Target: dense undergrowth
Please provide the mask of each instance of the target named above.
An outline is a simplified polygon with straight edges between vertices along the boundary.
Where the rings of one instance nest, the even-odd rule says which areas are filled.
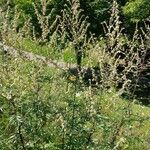
[[[1,105],[0,120],[0,146],[2,150],[23,149],[100,149],[104,150],[105,149],[139,149],[143,148],[148,150],[150,146],[149,143],[149,130],[150,124],[149,120],[150,110],[144,106],[140,106],[136,101],[131,101],[120,98],[115,90],[111,88],[107,91],[102,89],[98,89],[84,86],[81,87],[78,83],[68,83],[61,70],[49,68],[45,65],[27,61],[22,58],[15,58],[0,56],[0,101]]]
[[[61,69],[48,67],[46,63],[38,61],[34,62],[29,61],[21,55],[15,57],[4,51],[4,47],[0,47],[0,148],[3,150],[11,150],[15,149],[32,150],[38,149],[45,150],[65,149],[66,150],[84,149],[93,150],[111,150],[128,149],[126,150],[142,149],[149,150],[150,146],[149,137],[150,133],[149,129],[150,125],[150,110],[148,105],[150,102],[150,56],[149,37],[150,33],[149,20],[142,21],[146,24],[142,29],[138,24],[132,36],[125,35],[119,16],[119,5],[114,1],[112,6],[110,19],[102,23],[105,36],[96,37],[89,30],[90,25],[87,16],[83,15],[78,0],[71,0],[67,2],[59,17],[57,15],[53,22],[50,21],[51,14],[46,13],[50,11],[45,0],[41,0],[41,3],[33,3],[34,12],[39,26],[40,26],[39,32],[36,31],[34,26],[28,16],[21,16],[17,9],[13,10],[9,8],[4,11],[0,10],[0,24],[1,42],[5,45],[13,46],[21,54],[21,50],[44,56],[48,59],[60,60],[72,64],[76,64],[77,68],[69,68],[78,71],[73,74],[68,75],[68,71]],[[100,82],[94,82],[94,87],[92,84],[97,75],[92,71],[97,66],[99,71]],[[87,74],[86,79],[89,84],[85,84],[82,74]],[[25,23],[21,24],[23,19]]]

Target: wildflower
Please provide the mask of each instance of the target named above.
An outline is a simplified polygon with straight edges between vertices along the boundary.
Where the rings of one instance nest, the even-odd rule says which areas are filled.
[[[69,77],[69,80],[74,81],[76,81],[76,76],[73,75]]]
[[[80,97],[81,95],[82,94],[78,92],[77,94],[76,92],[76,97]]]

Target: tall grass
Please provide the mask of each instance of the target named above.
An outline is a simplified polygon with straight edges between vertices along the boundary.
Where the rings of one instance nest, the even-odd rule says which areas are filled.
[[[100,68],[101,83],[97,89],[90,84],[88,86],[83,83],[82,79],[71,78],[73,82],[69,82],[61,69],[54,68],[50,68],[45,64],[41,63],[29,62],[21,55],[14,58],[7,53],[3,53],[4,47],[0,47],[1,52],[0,57],[0,146],[3,150],[24,149],[22,150],[34,149],[49,150],[62,149],[66,150],[83,149],[97,150],[138,149],[144,149],[149,150],[149,128],[150,126],[149,119],[150,112],[148,107],[139,105],[134,95],[144,71],[149,68],[149,58],[147,58],[149,45],[149,26],[145,23],[145,29],[136,28],[132,39],[124,34],[119,17],[118,5],[115,0],[112,7],[110,20],[103,23],[105,33],[104,37],[97,38],[88,32],[89,25],[85,16],[83,16],[78,0],[67,1],[65,8],[62,12],[61,16],[56,18],[54,23],[49,22],[51,14],[46,14],[47,5],[47,1],[41,0],[41,4],[34,4],[35,13],[39,22],[41,30],[41,35],[37,36],[29,18],[28,17],[23,27],[18,29],[18,24],[19,14],[16,10],[13,16],[9,7],[6,12],[1,11],[0,19],[1,23],[0,29],[2,42],[25,50],[29,48],[34,52],[50,57],[50,54],[57,57],[68,59],[72,56],[74,63],[79,51],[82,51],[82,68],[90,67],[91,69],[94,65],[98,64]],[[148,75],[147,71],[144,77]]]

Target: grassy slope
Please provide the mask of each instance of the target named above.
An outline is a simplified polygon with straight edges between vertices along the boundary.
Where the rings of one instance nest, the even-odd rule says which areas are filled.
[[[33,62],[28,62],[20,58],[12,59],[9,58],[5,59],[0,56],[0,88],[1,94],[0,99],[1,107],[4,111],[4,114],[1,115],[0,128],[0,134],[1,132],[0,141],[0,145],[8,147],[8,143],[5,143],[8,138],[11,146],[11,136],[15,133],[15,129],[10,129],[12,125],[10,121],[14,116],[9,112],[14,108],[9,108],[8,103],[4,97],[10,97],[10,93],[15,96],[15,101],[17,109],[17,114],[19,114],[21,120],[24,120],[28,125],[30,121],[33,122],[33,128],[35,123],[40,126],[39,118],[34,117],[34,112],[43,111],[46,115],[51,115],[55,112],[63,113],[69,121],[70,117],[69,113],[71,109],[71,104],[69,107],[69,99],[73,97],[74,93],[79,96],[76,96],[76,100],[79,105],[79,110],[82,105],[81,114],[78,115],[78,119],[81,119],[82,113],[87,113],[84,109],[84,104],[88,98],[86,97],[91,93],[91,98],[94,102],[93,106],[96,111],[96,116],[101,115],[103,119],[104,123],[98,123],[92,136],[92,140],[98,143],[104,143],[108,140],[113,136],[113,130],[115,130],[122,119],[124,123],[119,130],[115,143],[119,145],[123,149],[139,149],[143,148],[146,150],[148,150],[150,146],[149,141],[150,129],[150,123],[149,119],[150,115],[150,111],[149,107],[142,106],[137,104],[131,103],[116,96],[116,92],[113,90],[106,91],[102,91],[95,89],[91,91],[87,88],[83,88],[82,90],[78,89],[74,92],[72,89],[72,84],[67,85],[66,79],[65,81],[60,70],[52,69],[49,68],[40,64],[36,64]],[[54,127],[60,125],[56,123],[55,119],[50,117],[52,124],[48,121],[39,131],[43,132],[47,132],[47,134],[53,133],[53,141],[56,145],[60,145],[59,132],[59,128]],[[32,105],[32,101],[38,101],[39,107],[42,107],[37,110],[34,109]],[[27,132],[26,127],[24,130],[24,136],[32,140],[32,134]],[[85,121],[84,126],[91,126],[89,121]],[[109,132],[102,126],[105,124],[108,128]],[[105,134],[106,131],[108,137],[103,136],[103,141],[101,136]],[[42,139],[41,134],[36,136]],[[41,140],[39,143],[47,144]],[[43,106],[40,105],[42,102]],[[37,92],[39,94],[34,94]]]
[[[5,40],[7,45],[11,46],[16,49],[25,51],[29,52],[33,52],[31,53],[35,54],[46,57],[46,58],[55,60],[59,60],[63,61],[67,63],[76,63],[76,56],[74,50],[74,49],[71,45],[67,45],[69,46],[63,49],[58,47],[61,47],[55,44],[58,44],[56,43],[48,43],[45,45],[41,45],[36,41],[34,41],[29,38],[23,38],[18,35],[18,34],[13,33],[9,35],[8,34],[7,40]],[[85,57],[84,57],[82,61],[82,65],[87,65],[87,63],[89,63],[93,65],[97,64],[97,60],[95,60],[95,55],[93,58]],[[15,42],[14,40],[15,38]]]
[[[13,33],[9,35],[8,34],[7,40],[5,40],[7,45],[12,46],[17,49],[29,52],[32,52],[34,54],[40,55],[50,59],[58,60],[62,60],[62,59],[66,62],[74,63],[76,62],[75,58],[75,54],[73,52],[72,48],[70,47],[67,48],[65,53],[63,53],[62,49],[55,45],[58,43],[48,43],[45,45],[41,45],[36,41],[31,40],[33,39],[27,38],[23,38],[18,35],[18,34]],[[15,42],[14,40],[15,38]]]

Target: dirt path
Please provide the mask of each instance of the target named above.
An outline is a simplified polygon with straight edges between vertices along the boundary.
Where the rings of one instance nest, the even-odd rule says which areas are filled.
[[[46,57],[34,54],[33,53],[20,50],[17,50],[12,47],[6,45],[1,42],[0,43],[0,51],[1,51],[14,57],[18,57],[20,56],[28,60],[38,62],[43,62],[41,63],[46,64],[50,67],[53,67],[61,69],[63,69],[63,70],[68,68],[71,67],[77,67],[75,66],[77,65],[73,64],[66,63],[60,60],[55,60],[47,59]]]

